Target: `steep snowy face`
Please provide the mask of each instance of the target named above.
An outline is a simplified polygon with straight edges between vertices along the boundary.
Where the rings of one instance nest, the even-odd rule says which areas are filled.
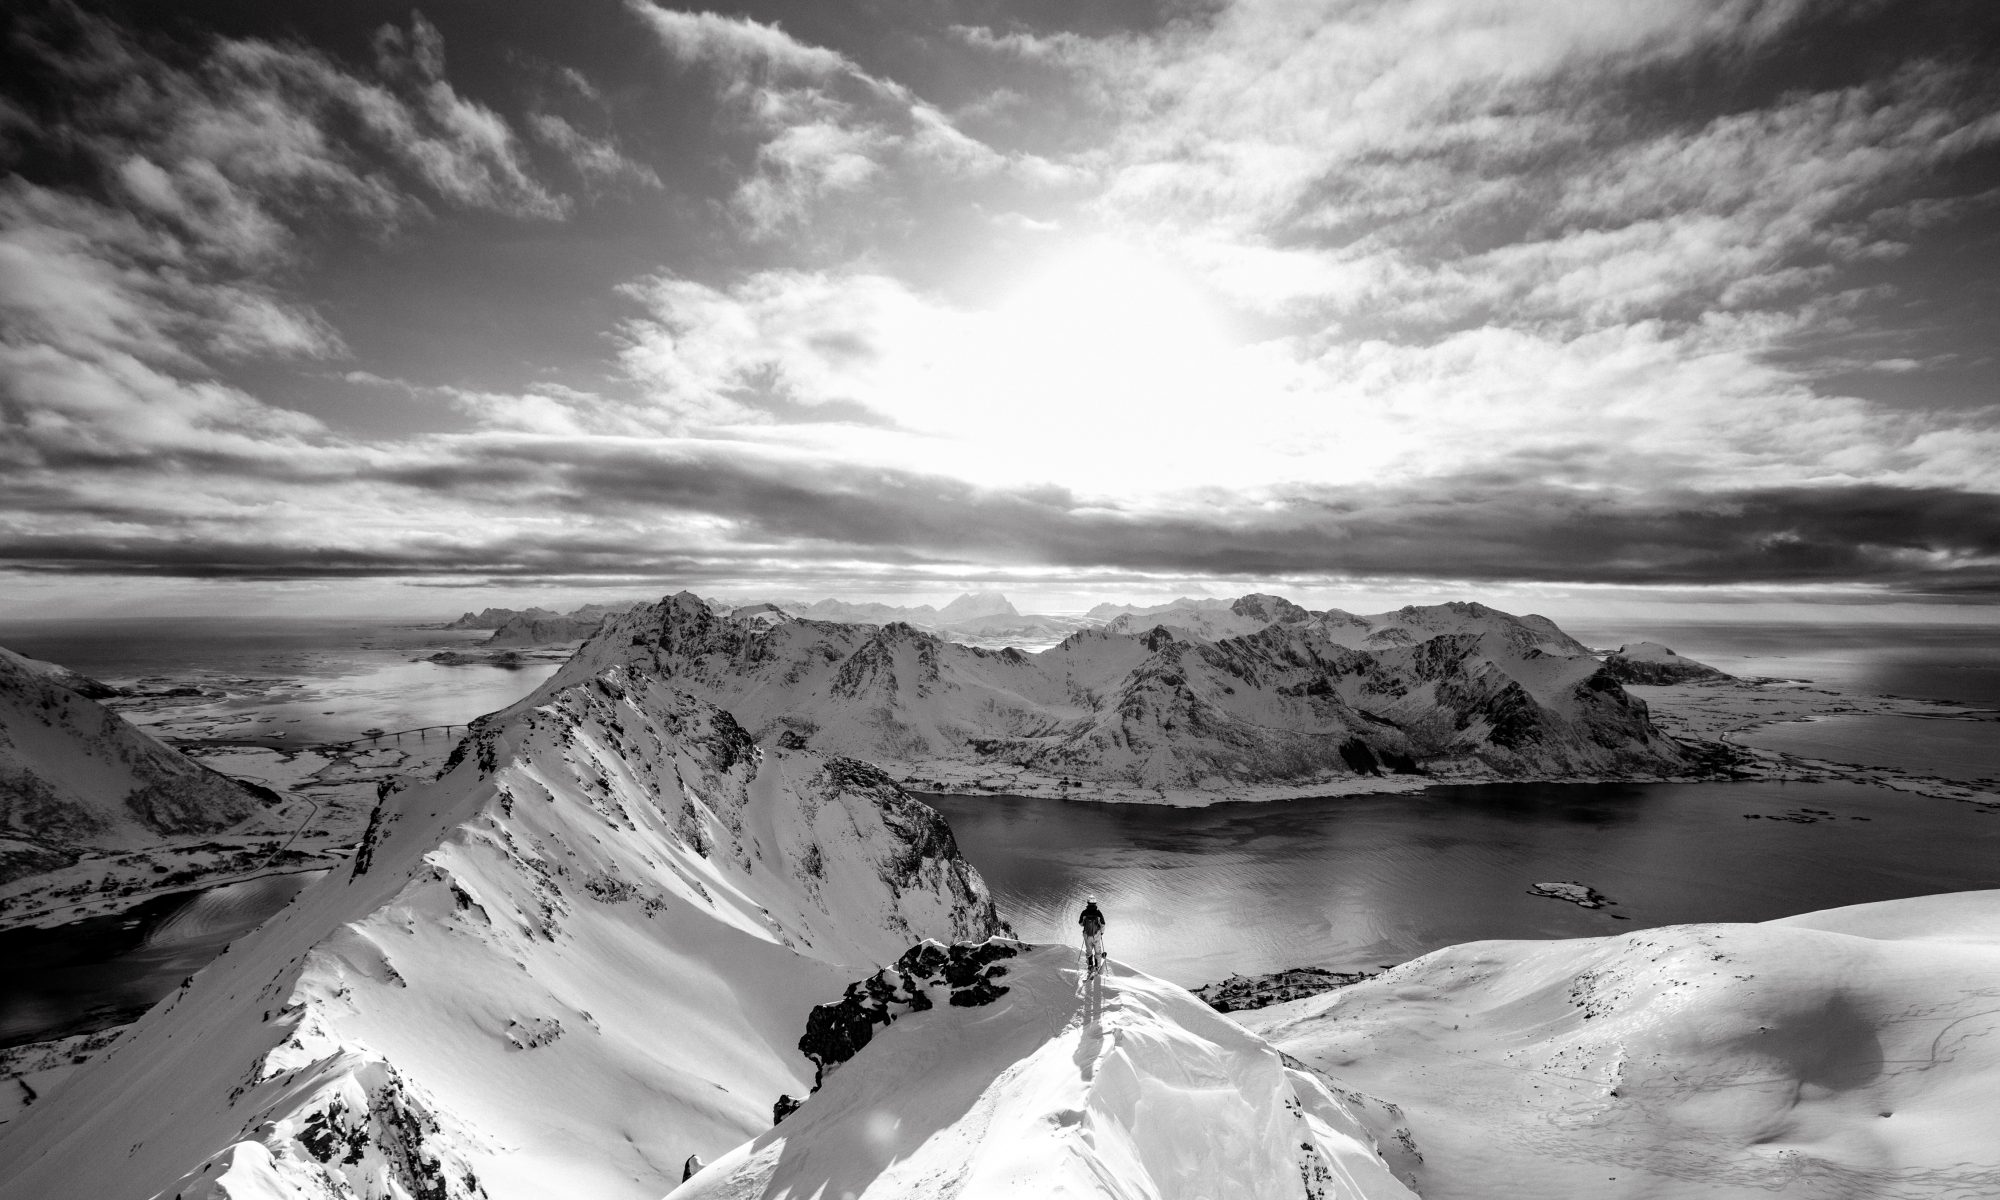
[[[552,682],[517,706],[480,722],[438,779],[386,795],[350,868],[325,879],[207,968],[0,1136],[0,1196],[13,1200],[53,1196],[310,1197],[657,1197],[678,1181],[689,1153],[711,1157],[768,1127],[775,1096],[806,1091],[813,1072],[793,1046],[811,1005],[922,937],[977,941],[1003,929],[982,882],[960,856],[943,821],[864,763],[756,746],[727,713],[617,662],[596,673]]]
[[[1273,596],[1246,596],[1227,609],[1187,607],[1186,624],[1132,628],[1125,617],[1035,655],[963,647],[898,623],[877,627],[813,621],[722,618],[685,593],[611,622],[567,670],[584,672],[629,656],[733,712],[759,739],[870,758],[909,778],[1005,766],[1046,777],[1223,795],[1248,786],[1294,786],[1402,770],[1450,776],[1663,775],[1691,769],[1682,748],[1654,732],[1644,704],[1628,696],[1584,649],[1542,618],[1517,618],[1471,603],[1408,609],[1374,618],[1311,612]]]
[[[732,1151],[671,1194],[677,1200],[779,1196],[906,1200],[1054,1197],[1159,1198],[1280,1197],[1313,1200],[1412,1200],[1414,1195],[1397,1176],[1417,1161],[1395,1111],[1356,1093],[1336,1092],[1177,987],[1113,963],[1107,968],[1097,1020],[1088,1006],[1075,949],[1043,946],[982,964],[987,985],[979,996],[947,979],[947,969],[905,977],[921,997],[826,1076],[823,1086],[771,1131]]]
[[[73,859],[78,848],[141,848],[177,835],[209,833],[241,822],[276,796],[228,778],[165,746],[94,701],[76,687],[84,679],[55,666],[0,650],[0,834],[9,844],[0,847],[0,882]]]
[[[1680,1198],[2000,1195],[2000,1147],[1993,1124],[2000,1094],[2000,892],[1987,891],[1872,904],[1766,923],[1677,926],[1610,938],[1549,942],[1484,942],[1448,948],[1338,992],[1240,1015],[1245,1025],[1315,1070],[1400,1105],[1424,1157],[1416,1181],[1426,1200],[1494,1200],[1554,1196]]]

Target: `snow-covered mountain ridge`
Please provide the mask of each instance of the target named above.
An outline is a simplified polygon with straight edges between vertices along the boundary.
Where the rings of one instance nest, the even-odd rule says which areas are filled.
[[[826,1077],[820,1089],[779,1125],[721,1158],[671,1194],[674,1200],[750,1200],[754,1197],[850,1197],[856,1200],[1011,1200],[1016,1197],[1296,1200],[1412,1200],[1415,1194],[1399,1179],[1417,1160],[1396,1110],[1353,1092],[1336,1091],[1181,989],[1115,963],[1107,968],[1101,1016],[1090,1011],[1074,947],[1031,946],[984,965],[1000,985],[965,1003],[935,969],[902,988],[901,1014]]]
[[[350,868],[327,876],[143,1017],[115,1045],[0,1133],[0,1195],[12,1200],[90,1197],[274,1198],[657,1197],[674,1184],[689,1152],[713,1156],[768,1126],[775,1097],[804,1090],[811,1073],[792,1045],[813,1003],[920,939],[979,940],[1005,928],[941,819],[865,763],[756,745],[728,715],[638,666],[612,662],[590,676],[569,676],[478,724],[440,777],[386,794]]]
[[[92,682],[62,668],[0,649],[0,883],[74,861],[81,849],[146,849],[176,836],[205,834],[237,824],[278,798],[273,794],[220,774],[166,746],[89,697]]]
[[[1694,770],[1686,751],[1653,729],[1644,703],[1628,695],[1583,646],[1542,617],[1515,617],[1474,603],[1413,607],[1371,617],[1307,610],[1272,596],[1245,596],[1226,609],[1186,606],[1132,624],[1126,616],[1034,655],[964,646],[897,622],[879,627],[788,618],[768,610],[743,618],[719,614],[689,592],[608,621],[563,672],[587,674],[608,658],[640,654],[678,685],[731,711],[761,742],[805,746],[876,761],[906,782],[956,789],[1048,790],[1089,784],[1081,796],[1197,802],[1357,785],[1379,787],[1387,774],[1420,772],[1432,779],[1662,777]]]

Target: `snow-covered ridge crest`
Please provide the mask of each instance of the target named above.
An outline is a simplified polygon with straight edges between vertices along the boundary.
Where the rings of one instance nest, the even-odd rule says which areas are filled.
[[[12,1200],[61,1196],[302,1197],[658,1197],[676,1182],[688,1153],[713,1156],[768,1126],[775,1097],[805,1090],[812,1072],[791,1046],[813,1002],[924,937],[974,941],[1005,929],[939,817],[864,763],[756,745],[729,715],[652,675],[620,665],[551,682],[515,707],[481,721],[439,778],[387,794],[351,867],[331,873],[142,1018],[114,1047],[0,1133],[0,1195]]]
[[[1005,959],[1002,985],[970,1004],[946,1003],[946,986],[878,1031],[777,1127],[719,1159],[672,1194],[673,1200],[737,1200],[762,1196],[854,1197],[858,1200],[1008,1200],[1027,1196],[1129,1198],[1303,1197],[1309,1200],[1412,1200],[1415,1194],[1396,1176],[1414,1161],[1396,1111],[1360,1095],[1335,1091],[1178,987],[1114,963],[1108,967],[1102,1016],[1094,1021],[1079,990],[1079,955],[1073,947],[1035,946]]]
[[[1381,781],[1397,773],[1455,779],[1539,777],[1662,777],[1695,769],[1684,748],[1653,730],[1647,711],[1580,645],[1543,617],[1516,617],[1474,603],[1411,607],[1374,617],[1310,611],[1275,596],[1246,596],[1225,609],[1187,605],[1134,626],[1124,617],[1034,655],[960,645],[902,624],[874,626],[721,614],[686,592],[609,620],[564,671],[582,675],[616,662],[663,676],[731,711],[762,743],[806,746],[876,761],[903,779],[950,788],[1090,786],[1083,794],[1120,799],[1211,800]]]

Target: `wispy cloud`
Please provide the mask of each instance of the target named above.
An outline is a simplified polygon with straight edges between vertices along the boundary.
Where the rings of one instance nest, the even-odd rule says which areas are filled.
[[[1001,176],[1032,187],[1064,184],[1077,177],[1074,170],[1034,154],[1001,152],[962,131],[947,114],[896,81],[872,75],[842,53],[798,40],[778,26],[747,18],[670,10],[648,0],[627,0],[627,8],[653,32],[668,58],[680,69],[706,71],[727,114],[754,142],[749,164],[735,192],[733,207],[745,230],[755,237],[805,236],[809,217],[824,220],[838,210],[852,223],[862,206],[840,203],[864,197],[874,206],[895,209],[897,190],[879,186],[885,179],[983,180]],[[865,223],[880,227],[880,212]]]

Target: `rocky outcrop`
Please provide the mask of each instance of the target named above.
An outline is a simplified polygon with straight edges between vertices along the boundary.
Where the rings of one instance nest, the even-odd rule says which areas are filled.
[[[1008,972],[1003,962],[1020,954],[1021,945],[1008,939],[992,938],[977,943],[957,942],[948,946],[929,938],[903,953],[894,964],[848,986],[840,1001],[814,1006],[797,1047],[815,1066],[814,1091],[822,1085],[828,1073],[850,1059],[872,1039],[876,1027],[889,1025],[904,1014],[932,1009],[940,996],[953,1007],[975,1007],[991,1003],[1008,990],[996,981]]]
[[[1605,658],[1605,670],[1621,683],[1647,685],[1667,685],[1699,681],[1726,680],[1733,678],[1715,667],[1679,655],[1666,646],[1650,642],[1627,644]]]
[[[565,671],[588,672],[602,656],[641,654],[678,685],[728,708],[760,741],[817,748],[882,763],[900,778],[960,777],[999,767],[1050,779],[1223,796],[1238,790],[1423,773],[1444,777],[1665,776],[1694,769],[1684,749],[1653,730],[1647,710],[1580,645],[1543,617],[1515,617],[1475,603],[1412,607],[1373,617],[1311,612],[1275,596],[1247,596],[1225,609],[1191,608],[1208,632],[1169,624],[1084,630],[1039,655],[965,647],[902,623],[874,626],[719,616],[689,593],[612,620]]]
[[[1223,1013],[1252,1010],[1320,994],[1372,978],[1380,972],[1340,972],[1314,967],[1298,967],[1259,976],[1230,975],[1227,979],[1192,989],[1195,995],[1217,1011]]]

